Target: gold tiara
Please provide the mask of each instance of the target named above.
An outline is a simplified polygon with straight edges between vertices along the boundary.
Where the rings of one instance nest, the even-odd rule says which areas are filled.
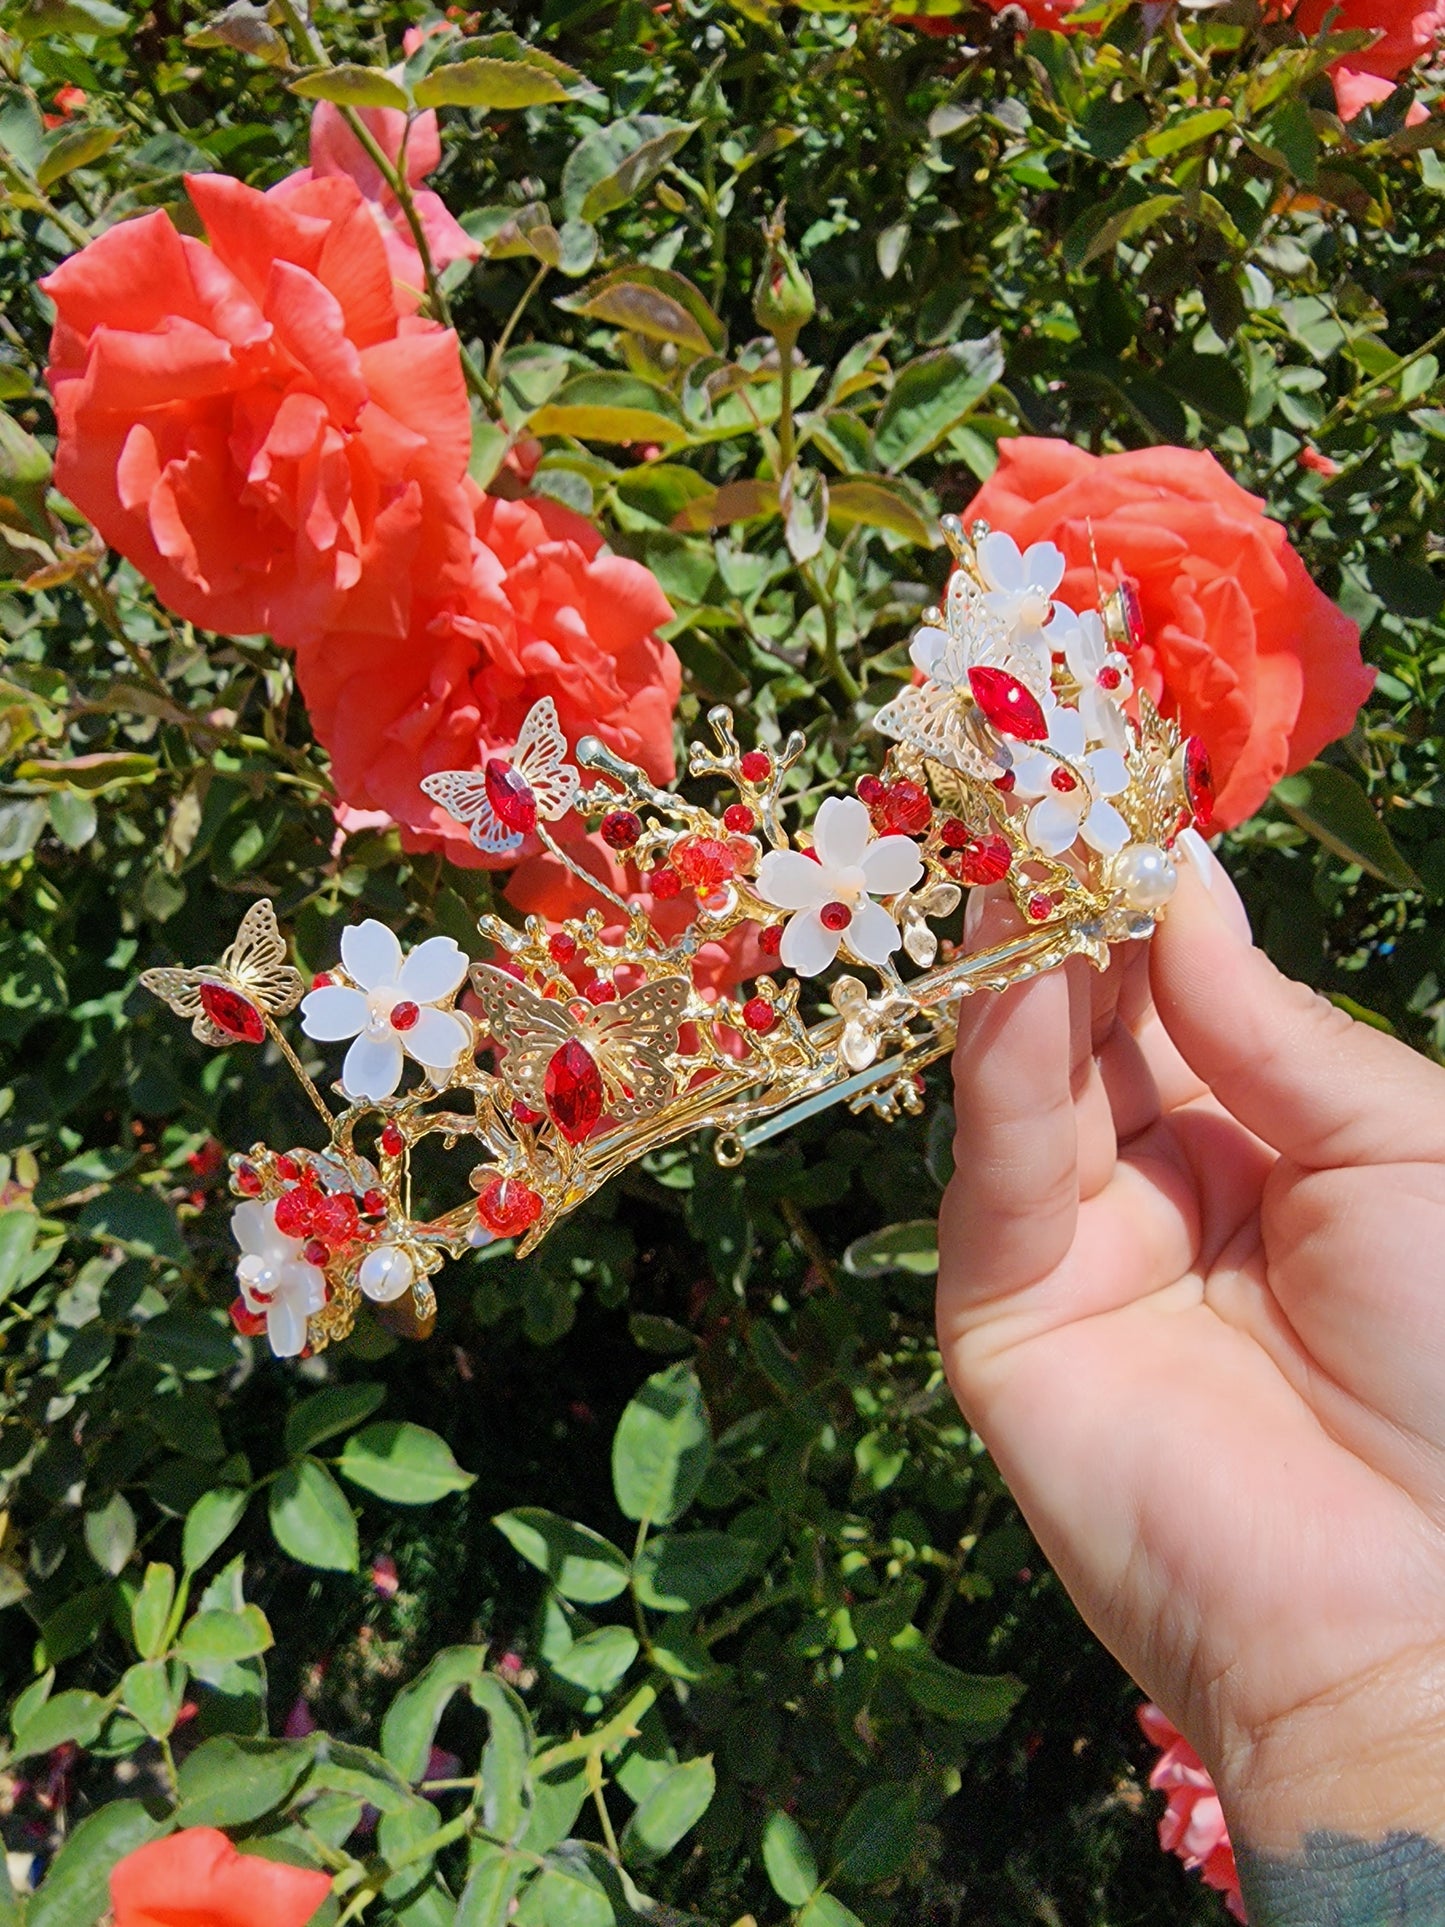
[[[490,858],[505,860],[535,837],[595,895],[598,906],[558,927],[480,918],[493,955],[474,963],[449,936],[430,936],[406,954],[391,929],[371,919],[341,933],[339,965],[305,988],[266,900],[254,904],[218,965],[146,971],[140,980],[212,1046],[272,1042],[300,1081],[330,1135],[325,1151],[254,1149],[230,1160],[239,1260],[235,1322],[289,1356],[347,1335],[363,1300],[400,1302],[422,1330],[436,1315],[431,1278],[445,1259],[502,1238],[523,1254],[618,1171],[658,1147],[706,1129],[723,1164],[837,1102],[887,1118],[920,1108],[921,1072],[953,1046],[958,1000],[981,988],[1000,989],[1081,954],[1102,968],[1113,944],[1147,938],[1175,888],[1179,855],[1202,856],[1213,801],[1208,758],[1132,682],[1142,618],[1128,586],[1079,612],[1056,599],[1065,559],[1050,543],[1021,552],[1008,536],[945,517],[942,530],[957,560],[942,608],[927,611],[910,647],[915,676],[873,718],[889,745],[880,771],[825,799],[805,829],[788,781],[805,745],[796,733],[776,750],[741,747],[726,708],[709,712],[714,743],[691,746],[689,774],[714,790],[714,809],[662,788],[590,736],[570,755],[550,698],[531,709],[512,753],[422,784]],[[593,877],[556,829],[569,816],[642,869],[647,900],[691,895],[697,912],[680,936],[665,940],[644,909]],[[428,1137],[471,1152],[470,1196],[437,1217],[411,1215],[411,1154]],[[967,955],[940,934],[968,886],[1006,885],[1024,925],[1012,940]],[[748,927],[777,967],[733,995],[704,996],[695,971],[701,949]],[[346,1049],[329,1103],[281,1027],[297,1006],[309,1040]]]

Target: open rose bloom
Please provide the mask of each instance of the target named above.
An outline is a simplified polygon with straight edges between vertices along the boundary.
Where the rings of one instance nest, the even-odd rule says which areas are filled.
[[[1157,1706],[1148,1703],[1138,1709],[1140,1727],[1161,1753],[1150,1775],[1150,1788],[1167,1792],[1168,1804],[1158,1829],[1161,1848],[1178,1856],[1189,1870],[1198,1871],[1206,1884],[1225,1895],[1229,1911],[1237,1921],[1246,1921],[1236,1861],[1222,1807],[1211,1778],[1198,1755]]]
[[[114,1927],[306,1927],[328,1896],[331,1886],[329,1875],[238,1852],[225,1835],[212,1827],[184,1829],[147,1844],[119,1861],[109,1877]]]

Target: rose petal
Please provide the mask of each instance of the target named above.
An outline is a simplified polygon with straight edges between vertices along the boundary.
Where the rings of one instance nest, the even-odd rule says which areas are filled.
[[[362,990],[370,991],[396,986],[403,963],[401,946],[394,933],[385,925],[374,919],[368,919],[359,925],[346,928],[341,936],[341,954],[345,969]]]
[[[349,1049],[343,1067],[341,1082],[347,1095],[354,1100],[379,1100],[393,1095],[400,1081],[403,1067],[403,1048],[398,1034],[391,1033],[379,1038],[359,1035]]]
[[[405,997],[423,1004],[436,1003],[458,988],[465,977],[468,967],[468,957],[450,937],[436,936],[426,940],[410,952],[401,968],[399,986]]]
[[[856,797],[829,796],[822,804],[814,824],[814,847],[824,869],[843,870],[857,867],[872,835],[871,820],[866,806]]]
[[[780,959],[784,967],[803,977],[815,976],[830,966],[836,957],[841,943],[841,933],[824,928],[816,909],[803,909],[791,917],[785,927],[780,950]]]
[[[355,1036],[365,1028],[369,1015],[367,1001],[361,992],[339,985],[329,985],[312,991],[301,1001],[302,1032],[317,1041],[337,1041]]]

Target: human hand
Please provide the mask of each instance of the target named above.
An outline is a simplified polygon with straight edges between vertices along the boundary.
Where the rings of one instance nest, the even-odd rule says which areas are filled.
[[[1006,994],[964,1004],[957,1052],[958,1168],[941,1213],[938,1309],[941,1350],[958,1400],[997,1460],[1038,1540],[1092,1628],[1198,1749],[1213,1773],[1237,1836],[1264,1853],[1293,1853],[1311,1827],[1374,1837],[1392,1827],[1445,1832],[1445,1731],[1438,1711],[1445,1674],[1445,1072],[1282,976],[1248,941],[1242,907],[1218,869],[1212,891],[1188,873],[1152,942],[1120,951],[1102,976],[1081,961]],[[981,942],[1003,934],[1008,905],[987,904],[973,934]]]

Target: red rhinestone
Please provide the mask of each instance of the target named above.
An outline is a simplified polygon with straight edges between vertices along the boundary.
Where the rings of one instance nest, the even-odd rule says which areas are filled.
[[[1069,794],[1078,788],[1078,781],[1069,770],[1057,766],[1050,775],[1051,786],[1061,794]]]
[[[650,872],[645,881],[645,886],[653,898],[660,901],[676,898],[682,888],[682,882],[675,872],[664,868]]]
[[[314,1215],[320,1194],[310,1185],[301,1184],[279,1196],[275,1205],[275,1221],[277,1229],[286,1237],[299,1238],[309,1235],[313,1227]]]
[[[488,759],[484,771],[484,786],[487,799],[495,815],[506,829],[516,834],[528,835],[535,829],[537,817],[536,799],[530,787],[516,769],[504,759],[493,757]]]
[[[887,832],[911,836],[922,835],[928,828],[932,819],[932,805],[927,793],[920,785],[905,779],[890,785],[882,807]]]
[[[618,1000],[619,994],[616,984],[608,979],[594,976],[584,987],[583,994],[591,1004],[598,1005]]]
[[[601,819],[600,832],[603,839],[611,848],[618,850],[628,849],[637,843],[642,833],[642,824],[638,815],[631,810],[618,809],[610,811]]]
[[[742,776],[748,783],[755,785],[765,783],[772,774],[772,761],[768,753],[762,750],[755,749],[747,752],[740,758],[739,769]]]
[[[758,937],[758,946],[765,955],[774,956],[779,955],[784,931],[782,925],[772,925],[761,928]]]
[[[391,1158],[400,1157],[405,1147],[405,1141],[402,1131],[395,1123],[388,1123],[381,1132],[379,1141],[381,1150],[384,1155]]]
[[[1015,774],[1010,768],[993,780],[993,786],[1002,794],[1008,794],[1014,791],[1016,783]]]
[[[328,1247],[321,1239],[313,1237],[306,1242],[303,1251],[303,1256],[310,1265],[324,1268],[330,1256]]]
[[[365,1191],[361,1201],[361,1208],[369,1216],[379,1216],[386,1212],[387,1198],[385,1192],[377,1187]]]
[[[871,809],[883,802],[888,792],[888,787],[880,778],[873,774],[865,774],[858,779],[855,786],[858,797]]]
[[[853,912],[849,906],[841,902],[833,901],[823,905],[818,914],[823,925],[828,931],[839,932],[846,929],[852,921]]]
[[[1135,588],[1132,583],[1125,581],[1120,584],[1117,592],[1120,611],[1128,649],[1134,651],[1141,647],[1146,639],[1146,632],[1142,608]]]
[[[230,1307],[230,1317],[236,1331],[247,1338],[261,1336],[267,1329],[267,1320],[265,1314],[251,1311],[247,1307],[243,1298],[238,1296]]]
[[[777,1022],[777,1012],[773,1004],[761,997],[752,997],[745,1002],[742,1008],[743,1019],[748,1029],[760,1035],[765,1035],[773,1029]]]
[[[404,1000],[395,1005],[390,1014],[390,1022],[393,1029],[399,1032],[405,1032],[414,1028],[420,1018],[420,1008],[415,1002]]]
[[[1116,668],[1110,665],[1106,665],[1098,671],[1096,678],[1097,685],[1107,692],[1115,691],[1121,686],[1123,678],[1121,672]]]
[[[943,823],[940,834],[942,843],[945,848],[956,850],[967,848],[973,840],[972,834],[964,823],[956,817],[949,817]]]
[[[1055,910],[1055,899],[1047,893],[1036,893],[1029,898],[1026,907],[1028,917],[1035,922],[1047,919]]]
[[[314,1212],[313,1223],[317,1235],[333,1248],[346,1243],[355,1237],[359,1224],[358,1202],[350,1193],[337,1193],[322,1197]]]
[[[544,1114],[534,1110],[521,1099],[515,1099],[511,1106],[511,1113],[515,1121],[526,1126],[533,1127],[543,1122]]]
[[[275,1173],[279,1178],[288,1183],[297,1181],[301,1175],[299,1166],[290,1156],[282,1155],[275,1160]]]
[[[234,1168],[233,1179],[236,1190],[247,1197],[253,1197],[259,1194],[262,1188],[262,1179],[255,1166],[248,1161],[242,1161]]]
[[[478,1196],[476,1209],[479,1220],[498,1236],[517,1236],[536,1221],[543,1209],[543,1201],[537,1193],[520,1180],[498,1174],[489,1179]]]
[[[1202,831],[1208,830],[1213,820],[1216,799],[1211,759],[1202,739],[1190,735],[1183,747],[1183,775],[1186,794],[1196,827]]]
[[[204,982],[199,986],[199,1000],[206,1015],[217,1028],[234,1040],[257,1044],[265,1039],[265,1026],[260,1011],[242,994],[224,985]]]
[[[331,986],[333,980],[330,973],[322,971],[315,974],[312,980],[312,989],[319,989]]]
[[[700,835],[690,835],[681,839],[672,849],[670,859],[673,868],[686,884],[704,892],[714,890],[732,879],[736,872],[737,865],[734,851],[721,839]]]
[[[543,1087],[547,1111],[568,1143],[580,1143],[592,1132],[601,1117],[604,1099],[604,1089],[601,1074],[595,1059],[579,1040],[571,1038],[553,1054],[546,1068]]]
[[[967,846],[961,849],[956,860],[956,870],[960,879],[972,885],[986,885],[1000,880],[1008,874],[1012,863],[1012,852],[1006,839],[999,834],[980,838],[971,838]]]
[[[558,932],[550,937],[548,947],[552,960],[563,967],[569,964],[577,955],[578,947],[576,939],[566,932]]]
[[[753,812],[746,804],[735,803],[728,806],[723,813],[722,822],[730,832],[741,835],[749,834],[754,828],[756,820]]]
[[[1041,705],[1023,683],[1007,672],[998,668],[979,666],[969,670],[969,684],[975,700],[987,721],[1001,733],[1031,742],[1045,740],[1048,734],[1048,723]]]

